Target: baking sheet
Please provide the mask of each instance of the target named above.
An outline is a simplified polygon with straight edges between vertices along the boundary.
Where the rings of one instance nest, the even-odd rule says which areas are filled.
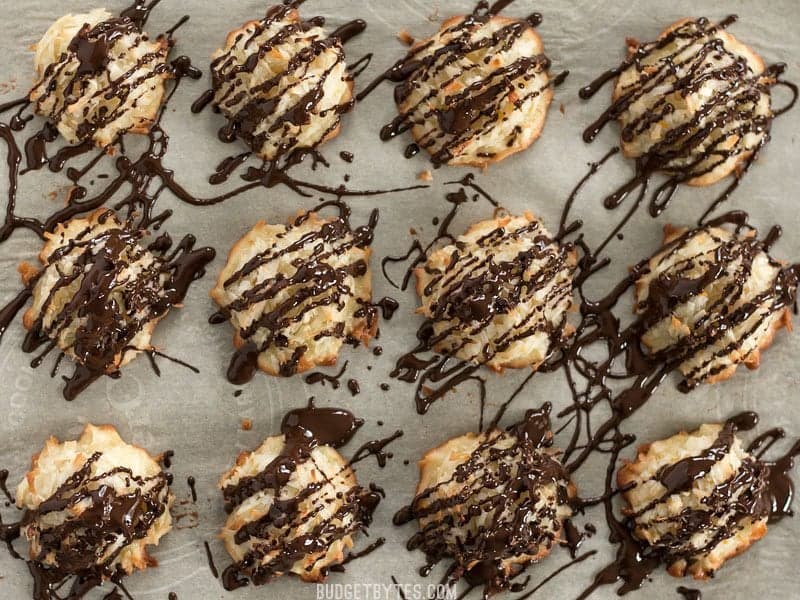
[[[120,380],[101,380],[70,404],[61,399],[60,381],[49,379],[47,365],[33,371],[20,347],[23,332],[19,322],[10,327],[0,348],[1,462],[14,486],[48,435],[73,439],[87,422],[115,424],[125,439],[156,452],[173,448],[174,491],[179,500],[189,500],[188,475],[197,478],[197,504],[177,507],[177,514],[190,512],[153,552],[161,566],[128,578],[125,585],[136,599],[165,598],[171,590],[181,598],[316,598],[316,586],[287,578],[265,587],[226,592],[208,570],[202,541],[209,540],[218,568],[228,564],[227,554],[214,537],[225,516],[216,482],[238,454],[277,432],[282,414],[315,395],[320,405],[341,405],[367,421],[345,454],[364,442],[403,428],[405,435],[389,447],[395,457],[381,470],[372,459],[358,464],[359,481],[381,484],[388,494],[377,510],[370,538],[386,537],[385,546],[330,577],[329,583],[368,584],[426,584],[438,582],[442,568],[423,580],[417,572],[425,557],[403,548],[414,527],[394,528],[390,516],[412,497],[417,475],[415,463],[425,449],[478,426],[478,397],[468,386],[435,404],[425,417],[414,412],[412,386],[388,378],[397,357],[412,346],[418,322],[413,294],[396,291],[380,276],[379,257],[406,252],[412,227],[426,240],[435,234],[432,219],[447,212],[444,182],[464,176],[466,169],[441,168],[428,189],[351,200],[354,224],[365,222],[374,205],[382,214],[374,245],[374,298],[391,295],[402,303],[394,319],[381,325],[382,356],[346,347],[339,362],[350,359],[347,375],[361,382],[361,395],[305,383],[302,377],[277,379],[258,374],[238,398],[224,375],[232,349],[230,328],[206,324],[214,308],[207,294],[230,246],[259,219],[282,221],[317,200],[301,198],[286,188],[258,189],[217,206],[199,210],[166,196],[159,203],[176,211],[166,228],[175,237],[190,232],[219,251],[206,276],[191,288],[184,309],[174,311],[156,329],[155,344],[200,368],[199,375],[162,360],[162,378],[155,377],[144,357],[127,366]],[[695,0],[666,2],[517,0],[506,12],[523,17],[536,9],[545,16],[539,30],[556,72],[566,68],[572,73],[557,91],[543,135],[534,147],[478,174],[476,180],[512,211],[531,210],[555,231],[563,201],[587,168],[617,142],[618,128],[609,125],[590,146],[581,141],[580,132],[606,105],[605,89],[589,102],[578,99],[577,89],[622,60],[626,35],[652,40],[665,25],[681,17],[741,15],[730,31],[761,53],[767,62],[788,62],[788,78],[800,79],[800,4],[794,0],[764,2]],[[188,106],[208,85],[207,58],[233,27],[264,14],[265,1],[164,0],[151,15],[147,30],[155,35],[189,13],[192,20],[179,30],[176,54],[189,54],[207,75],[200,81],[184,81],[163,121],[171,139],[166,164],[176,169],[179,179],[200,195],[211,193],[206,178],[218,161],[236,149],[216,141],[221,118],[210,111],[192,116]],[[740,370],[733,379],[683,395],[669,378],[650,402],[624,425],[643,442],[747,409],[762,413],[761,430],[778,425],[800,435],[800,408],[795,400],[800,337],[780,334],[756,373]],[[336,185],[349,173],[352,188],[408,186],[429,164],[424,153],[408,161],[401,157],[408,138],[382,144],[377,130],[394,115],[390,85],[383,85],[345,118],[342,134],[322,149],[332,165],[315,176]],[[416,0],[308,0],[301,12],[326,15],[330,29],[358,16],[368,20],[368,30],[346,45],[350,63],[369,51],[376,54],[356,85],[362,87],[403,54],[406,48],[394,37],[402,28],[421,38],[435,31],[437,18],[472,10],[471,0],[441,2]],[[762,232],[779,222],[786,232],[773,251],[778,257],[800,259],[800,215],[795,200],[800,181],[795,141],[800,125],[800,107],[775,121],[772,141],[726,207],[745,209]],[[800,550],[800,519],[786,519],[744,555],[728,563],[712,582],[697,584],[656,571],[651,582],[630,597],[675,597],[678,584],[700,588],[705,598],[799,597],[793,556]],[[23,95],[32,80],[32,56],[27,49],[61,13],[88,11],[94,2],[31,0],[19,3],[2,0],[0,102]],[[694,223],[721,185],[708,189],[680,189],[668,211],[657,221],[640,211],[609,250],[614,266],[595,278],[591,288],[602,292],[623,275],[627,266],[656,249],[664,222]],[[597,243],[621,215],[603,210],[600,199],[631,175],[631,164],[616,156],[578,199],[573,214],[583,218],[588,239]],[[613,557],[600,507],[577,521],[597,524],[599,532],[581,548],[599,553],[542,588],[541,598],[574,598]],[[0,248],[0,303],[5,303],[18,291],[17,262],[34,259],[41,243],[20,230]],[[571,402],[562,373],[537,374],[506,415],[505,424],[519,418],[527,408],[550,400],[557,410]],[[18,199],[21,214],[46,214],[53,191],[64,194],[66,177],[41,172],[23,178]],[[31,580],[22,562],[0,553],[0,598],[30,598]],[[528,373],[510,372],[503,376],[487,375],[489,416]],[[602,490],[604,456],[581,469],[577,485],[584,496]],[[528,570],[534,584],[570,558],[559,548],[548,559]],[[452,231],[492,214],[487,202],[466,205]],[[394,592],[359,587],[362,597],[395,598]],[[337,159],[341,149],[355,153],[352,165]],[[604,587],[592,597],[615,598],[614,587]],[[123,0],[108,0],[112,13],[123,7]],[[252,431],[242,431],[241,419],[253,419]],[[556,445],[566,443],[567,431],[556,437]],[[778,89],[776,103],[786,98]]]

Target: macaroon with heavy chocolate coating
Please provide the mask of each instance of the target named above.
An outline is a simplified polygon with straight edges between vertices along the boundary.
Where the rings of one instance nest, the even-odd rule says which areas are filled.
[[[270,7],[263,19],[250,21],[227,35],[225,46],[214,53],[211,65],[212,89],[207,96],[214,106],[228,118],[229,122],[220,132],[220,138],[230,142],[237,137],[248,143],[254,153],[266,160],[274,160],[295,150],[315,148],[339,134],[341,115],[351,109],[353,81],[347,70],[343,46],[339,37],[327,35],[318,17],[304,22],[293,2]]]
[[[147,133],[156,118],[164,98],[165,82],[175,74],[167,62],[170,40],[163,36],[151,40],[129,17],[115,17],[105,9],[99,8],[86,14],[66,15],[55,22],[35,46],[34,64],[38,78],[29,96],[37,113],[53,121],[61,135],[71,144],[88,141],[99,147],[108,147],[124,132]]]
[[[528,411],[521,422],[503,431],[495,427],[480,433],[468,433],[454,438],[427,452],[419,462],[420,477],[415,497],[411,504],[396,514],[394,520],[397,525],[416,519],[420,530],[408,541],[408,548],[424,550],[428,561],[427,569],[442,560],[453,560],[447,571],[449,581],[467,580],[471,585],[484,587],[487,596],[508,588],[527,566],[546,557],[554,545],[566,541],[563,522],[572,515],[570,500],[575,497],[576,490],[558,459],[559,452],[551,447],[552,441],[549,418],[549,404],[541,409]]]
[[[484,364],[497,371],[507,368],[539,367],[573,330],[566,319],[573,302],[572,283],[577,264],[575,247],[555,241],[537,218],[527,212],[520,216],[501,216],[474,224],[452,244],[433,250],[423,265],[415,269],[416,289],[422,303],[417,311],[432,321],[433,331],[430,343],[435,350],[475,364]]]
[[[617,483],[628,506],[624,511],[635,536],[663,560],[671,574],[678,577],[690,575],[697,579],[708,579],[728,560],[740,553],[766,534],[771,503],[769,493],[769,467],[749,454],[743,447],[732,421],[722,424],[706,424],[689,433],[681,432],[669,438],[648,444],[639,448],[636,460],[625,465],[617,472]]]
[[[347,342],[366,344],[375,334],[378,324],[377,315],[371,301],[370,246],[373,234],[371,225],[351,229],[346,216],[325,217],[313,212],[303,212],[285,225],[260,222],[234,245],[210,295],[220,307],[219,320],[228,319],[235,328],[234,343],[237,349],[228,371],[229,380],[241,384],[251,379],[257,367],[271,375],[290,376],[310,369],[317,365],[331,365],[336,363],[340,348]]]
[[[797,290],[798,266],[788,266],[770,256],[768,243],[759,239],[753,229],[742,230],[711,223],[691,230],[665,227],[664,247],[648,261],[646,270],[636,282],[635,312],[642,318],[644,330],[641,340],[650,352],[675,364],[684,377],[682,388],[689,389],[702,382],[714,383],[731,377],[740,363],[752,369],[760,365],[762,351],[771,344],[777,331],[785,327],[791,329],[791,310]]]
[[[45,243],[39,255],[41,269],[24,262],[19,269],[33,301],[23,316],[23,324],[29,331],[22,348],[29,353],[46,344],[44,352],[33,363],[37,367],[44,355],[56,348],[77,363],[76,373],[67,381],[64,393],[67,399],[72,399],[102,375],[116,376],[121,368],[140,353],[154,351],[151,338],[156,325],[173,307],[181,304],[190,284],[201,274],[215,254],[211,248],[193,249],[194,237],[188,236],[166,257],[173,241],[165,233],[145,248],[141,243],[147,232],[133,228],[119,220],[112,210],[99,209],[91,214],[57,225],[53,232],[45,232]]]
[[[483,167],[501,160],[530,146],[541,134],[552,97],[552,82],[548,74],[550,62],[544,54],[541,40],[529,21],[494,15],[470,15],[448,18],[433,37],[415,43],[401,62],[397,64],[388,77],[402,80],[394,91],[399,115],[380,132],[384,140],[410,129],[416,144],[429,152],[435,164],[464,165]]]
[[[157,458],[141,448],[124,442],[114,427],[109,425],[96,426],[88,424],[78,440],[61,442],[51,436],[42,451],[34,456],[30,470],[16,489],[16,505],[25,512],[19,525],[20,534],[29,544],[28,561],[38,594],[36,598],[66,598],[62,594],[71,589],[70,598],[82,597],[86,591],[110,579],[117,581],[123,576],[158,564],[147,552],[148,546],[156,545],[172,526],[170,508],[174,499],[169,487],[170,477],[162,469]]]

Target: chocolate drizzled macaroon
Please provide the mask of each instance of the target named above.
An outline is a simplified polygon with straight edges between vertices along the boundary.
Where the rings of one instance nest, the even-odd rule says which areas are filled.
[[[64,394],[69,401],[102,375],[117,376],[121,368],[141,352],[153,352],[150,339],[157,324],[173,306],[180,305],[191,283],[201,275],[205,266],[215,256],[211,248],[194,249],[194,236],[187,236],[166,256],[172,245],[168,234],[162,235],[145,248],[140,244],[146,233],[120,222],[111,210],[101,209],[84,218],[76,218],[57,226],[52,233],[45,233],[46,242],[38,257],[42,265],[40,270],[25,262],[19,267],[32,299],[31,305],[23,315],[23,324],[29,331],[22,348],[29,353],[46,344],[45,350],[32,363],[37,367],[45,354],[57,349],[77,362],[75,374],[67,379]]]
[[[718,25],[704,18],[680,20],[666,28],[656,41],[647,43],[628,41],[629,58],[620,68],[613,94],[613,106],[583,135],[590,140],[605,122],[617,118],[622,128],[621,143],[625,155],[638,159],[644,172],[659,170],[678,177],[678,181],[698,186],[710,185],[730,174],[766,141],[772,116],[770,87],[775,81],[776,73],[765,69],[764,62],[757,54],[726,31],[725,27],[734,21],[733,17]]]
[[[436,350],[476,364],[485,364],[498,372],[506,368],[539,367],[571,331],[566,315],[572,304],[572,279],[578,261],[574,248],[554,241],[538,219],[526,212],[522,217],[504,216],[474,224],[452,244],[433,251],[424,265],[414,270],[417,280],[416,290],[422,302],[418,311],[432,321],[433,331],[429,344]]]
[[[414,501],[395,515],[394,521],[397,525],[417,519],[420,529],[408,542],[408,549],[422,549],[429,562],[423,573],[441,560],[453,559],[447,571],[449,582],[465,578],[472,586],[485,586],[485,596],[510,587],[513,579],[528,565],[547,556],[553,545],[564,540],[564,521],[573,513],[568,503],[575,494],[575,489],[557,458],[558,452],[549,447],[552,442],[549,417],[550,405],[546,404],[541,410],[528,410],[522,421],[505,431],[494,428],[482,433],[470,433],[454,438],[427,452],[419,463],[420,479]]]
[[[435,164],[485,166],[529,147],[541,134],[552,95],[551,83],[548,73],[550,62],[544,55],[541,40],[532,26],[535,21],[518,20],[501,16],[473,14],[453,17],[445,21],[436,35],[415,44],[406,56],[385,77],[403,81],[396,87],[394,96],[400,114],[380,132],[384,140],[410,129],[417,145],[429,152]]]
[[[341,564],[345,559],[345,551],[353,547],[355,534],[366,528],[380,499],[379,494],[358,486],[354,471],[336,449],[349,441],[362,422],[344,409],[308,407],[287,413],[281,427],[281,435],[269,437],[254,451],[240,454],[234,467],[220,478],[220,485],[229,515],[220,535],[234,562],[223,574],[223,585],[229,590],[246,585],[248,580],[258,586],[286,574],[293,574],[306,581],[323,581],[332,566]]]
[[[312,149],[337,135],[340,128],[340,116],[351,109],[353,81],[347,70],[344,51],[340,37],[328,36],[320,25],[325,21],[318,17],[307,21],[302,20],[293,2],[270,7],[264,19],[251,21],[228,34],[224,48],[215,51],[211,65],[212,88],[207,97],[230,121],[220,131],[220,138],[228,142],[239,136],[249,144],[254,153],[267,160],[273,160],[296,149]]]
[[[325,218],[314,212],[304,212],[285,225],[271,225],[261,221],[234,246],[211,294],[222,310],[212,318],[212,323],[229,319],[235,329],[234,343],[237,349],[228,371],[228,378],[235,383],[250,381],[257,367],[271,375],[289,376],[322,365],[335,364],[341,346],[347,341],[366,344],[376,331],[378,324],[376,311],[371,304],[370,246],[377,213],[369,225],[350,229],[347,208],[341,205],[339,218]]]
[[[114,17],[104,9],[96,9],[87,14],[66,15],[55,22],[36,45],[34,61],[38,79],[29,95],[36,112],[54,122],[62,136],[71,144],[89,140],[99,147],[108,147],[124,132],[147,133],[160,108],[165,90],[165,81],[173,76],[173,70],[167,62],[170,40],[162,36],[152,41],[129,17]]]
[[[654,442],[639,448],[637,460],[622,467],[617,474],[618,484],[629,507],[625,511],[635,536],[642,541],[667,564],[668,570],[674,576],[692,575],[696,579],[709,578],[727,560],[740,553],[766,534],[770,507],[768,487],[769,467],[746,452],[736,434],[735,423],[729,422],[723,424],[707,424],[690,433],[682,432],[664,440]]]
[[[786,266],[768,255],[769,242],[758,239],[754,230],[734,230],[712,223],[692,230],[665,227],[665,247],[649,260],[646,271],[637,281],[635,311],[641,316],[644,329],[641,342],[654,354],[676,364],[683,376],[682,388],[687,391],[701,382],[714,383],[732,376],[740,362],[751,368],[758,367],[762,350],[770,345],[776,332],[783,327],[791,328],[791,309],[796,293],[799,271],[797,266]]]
[[[170,476],[163,471],[156,458],[143,449],[123,441],[111,425],[96,426],[88,424],[77,441],[60,442],[54,438],[48,439],[42,451],[33,458],[31,469],[16,489],[16,504],[26,511],[18,525],[21,536],[29,542],[29,568],[35,580],[36,599],[81,598],[88,590],[110,579],[116,581],[137,569],[145,569],[157,563],[147,552],[147,546],[154,545],[171,529],[170,508],[174,499],[169,489]]]

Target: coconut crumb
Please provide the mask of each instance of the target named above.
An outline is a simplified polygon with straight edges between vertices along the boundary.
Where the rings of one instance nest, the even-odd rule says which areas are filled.
[[[410,46],[415,42],[415,38],[405,29],[401,29],[397,34],[397,38],[404,44]]]

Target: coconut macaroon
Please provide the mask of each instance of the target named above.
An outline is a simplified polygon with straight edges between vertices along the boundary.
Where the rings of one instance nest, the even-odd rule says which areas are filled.
[[[348,442],[361,423],[350,413],[340,409],[319,409],[310,407],[290,412],[284,419],[280,435],[267,438],[257,449],[239,455],[233,468],[223,475],[219,483],[229,516],[219,535],[234,561],[223,573],[223,585],[229,590],[246,585],[248,580],[258,586],[283,575],[293,574],[306,581],[323,581],[331,567],[345,562],[345,552],[354,546],[354,534],[366,528],[380,499],[378,495],[358,486],[354,471],[335,448]]]
[[[613,92],[613,105],[602,119],[617,118],[622,128],[620,145],[627,156],[641,159],[647,171],[662,170],[691,185],[701,186],[713,184],[733,172],[736,167],[750,158],[765,141],[772,115],[770,89],[776,74],[766,71],[761,57],[724,30],[735,18],[730,18],[719,25],[701,18],[680,20],[666,28],[655,42],[643,43],[629,40],[629,59],[624,63]]]
[[[219,133],[228,142],[239,136],[250,145],[254,153],[267,160],[273,160],[294,150],[314,148],[337,135],[340,128],[340,116],[352,108],[352,79],[348,72],[341,40],[337,37],[329,37],[316,19],[304,22],[293,5],[286,4],[270,7],[264,19],[250,21],[228,34],[224,47],[214,53],[211,65],[213,103],[230,121]]]
[[[649,545],[666,564],[670,573],[675,576],[691,575],[697,579],[707,579],[730,558],[742,552],[766,533],[770,507],[768,487],[769,467],[749,454],[735,434],[735,424],[728,422],[724,424],[706,424],[691,433],[681,432],[669,438],[640,447],[635,462],[624,465],[617,473],[618,484],[628,505],[625,512],[637,538]]]
[[[371,273],[369,265],[372,237],[372,225],[350,229],[347,217],[325,218],[314,212],[304,212],[285,225],[271,225],[261,221],[234,245],[210,295],[221,308],[219,322],[227,317],[235,328],[234,343],[237,349],[228,371],[229,380],[241,384],[251,379],[257,367],[271,375],[289,376],[320,365],[335,364],[341,346],[347,341],[366,344],[375,333],[378,325],[376,312],[371,303]]]
[[[424,264],[415,270],[417,282],[416,289],[422,303],[417,311],[432,320],[433,330],[430,343],[435,350],[477,364],[485,364],[498,372],[506,368],[539,367],[571,331],[566,315],[572,304],[572,281],[577,262],[575,248],[552,240],[541,222],[528,212],[521,216],[502,216],[474,224],[452,244],[432,251]]]
[[[20,533],[29,543],[29,565],[44,594],[60,588],[70,578],[76,578],[88,587],[158,564],[147,552],[147,547],[158,544],[161,537],[171,529],[170,508],[174,500],[169,488],[170,478],[162,469],[157,459],[143,449],[123,441],[111,425],[96,426],[88,424],[78,440],[61,442],[51,436],[40,453],[34,456],[30,470],[16,489],[16,503],[25,513],[20,524]]]
[[[676,364],[684,378],[682,388],[690,389],[701,382],[714,383],[731,377],[740,363],[750,368],[758,367],[762,350],[770,345],[776,332],[783,327],[791,329],[791,309],[797,289],[797,267],[785,265],[769,256],[767,242],[759,241],[754,230],[730,230],[719,223],[688,230],[666,226],[664,247],[646,263],[646,272],[637,280],[635,311],[642,317],[643,329],[642,342],[654,354]]]
[[[70,400],[102,375],[114,375],[140,352],[153,350],[150,340],[157,323],[172,307],[181,303],[191,283],[213,257],[213,250],[208,248],[191,251],[193,239],[186,237],[180,248],[167,259],[162,255],[170,248],[142,247],[140,242],[147,232],[122,224],[111,210],[100,209],[86,217],[76,218],[58,225],[52,233],[45,232],[46,242],[39,255],[41,270],[24,262],[19,268],[32,298],[31,304],[23,316],[23,324],[29,332],[23,347],[29,352],[46,343],[45,354],[57,348],[78,364],[75,374],[68,381],[63,394]]]
[[[108,147],[124,132],[147,133],[156,117],[163,100],[166,80],[174,75],[167,61],[170,44],[168,39],[162,36],[152,41],[129,17],[115,17],[105,9],[95,9],[88,13],[61,17],[50,27],[35,47],[34,63],[38,79],[29,96],[37,113],[53,121],[61,134],[70,144],[90,140],[98,147]]]
[[[380,134],[385,140],[409,129],[419,147],[428,150],[435,164],[485,166],[529,147],[541,134],[552,95],[551,83],[547,71],[551,62],[544,56],[541,40],[529,22],[495,15],[471,15],[448,18],[434,37],[415,43],[407,55],[392,71],[392,79],[401,74],[404,79],[394,91],[399,114]]]
[[[450,440],[426,453],[419,462],[420,478],[414,501],[395,515],[395,525],[417,519],[419,529],[407,546],[425,551],[429,568],[443,559],[451,559],[454,563],[447,571],[450,582],[465,578],[472,586],[484,585],[487,595],[506,589],[526,566],[545,557],[556,543],[565,542],[564,521],[573,514],[569,502],[576,492],[558,459],[558,452],[550,447],[552,437],[546,404],[545,409],[528,411],[523,421],[505,431],[494,428],[482,433],[468,433]]]

